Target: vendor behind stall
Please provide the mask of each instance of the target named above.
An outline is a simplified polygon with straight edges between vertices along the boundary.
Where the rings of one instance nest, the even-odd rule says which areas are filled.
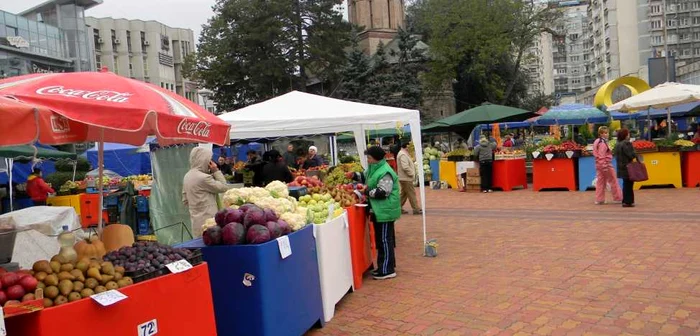
[[[246,163],[245,168],[253,173],[253,186],[262,186],[262,169],[265,163],[258,156],[256,151],[250,150],[247,154],[248,160]]]
[[[317,152],[318,150],[316,146],[310,146],[308,152],[308,156],[306,160],[304,161],[303,168],[306,169],[322,166],[323,165],[323,161],[321,157],[319,156]]]
[[[271,150],[268,154],[268,162],[264,166],[262,170],[262,176],[263,184],[266,185],[273,181],[280,181],[286,183],[292,182],[293,178],[294,179],[292,174],[287,166],[286,162],[277,150]]]
[[[38,168],[34,168],[33,173],[28,176],[27,182],[26,191],[32,200],[35,206],[45,205],[49,194],[55,193],[54,189],[45,182],[42,177],[42,171]]]

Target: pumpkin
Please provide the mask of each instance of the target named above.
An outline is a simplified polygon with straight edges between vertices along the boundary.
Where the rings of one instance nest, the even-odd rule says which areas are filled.
[[[80,241],[74,245],[74,249],[77,254],[77,259],[80,260],[84,258],[101,260],[106,253],[105,245],[98,237],[94,236]]]
[[[115,251],[122,247],[127,246],[131,246],[134,242],[134,236],[133,231],[130,226],[122,224],[108,224],[104,229],[102,235],[102,241],[104,244],[107,253],[108,252]]]

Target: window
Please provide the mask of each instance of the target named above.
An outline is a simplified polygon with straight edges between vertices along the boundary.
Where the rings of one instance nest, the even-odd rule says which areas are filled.
[[[590,59],[590,55],[588,54],[584,54],[583,56],[583,60],[586,61]]]
[[[572,79],[572,84],[580,84],[581,82],[581,80],[577,78],[576,79]]]
[[[692,9],[700,9],[700,1],[694,1],[692,4]]]
[[[95,58],[96,68],[98,70],[100,70],[102,67],[101,55],[99,54],[97,54]]]
[[[688,49],[682,49],[681,54],[683,56],[691,56],[692,52],[691,49],[687,48]]]
[[[147,78],[149,77],[149,71],[147,59],[146,57],[143,57],[143,67],[144,77]]]
[[[650,6],[650,12],[653,14],[657,14],[661,12],[660,7],[660,5],[654,5]]]
[[[681,18],[679,22],[679,23],[681,27],[686,26],[688,26],[690,24],[690,20],[687,18]]]
[[[696,40],[700,40],[700,32],[694,32],[693,35],[693,39]]]
[[[116,33],[116,32],[113,28],[111,31],[111,37],[112,49],[115,50],[117,49],[116,40],[117,40]]]
[[[565,74],[567,73],[567,69],[565,68],[558,68],[557,70],[556,68],[556,73],[559,74]]]
[[[662,36],[652,36],[652,44],[658,45],[662,43]]]
[[[694,48],[693,51],[694,55],[696,55],[696,56],[700,55],[700,48]]]
[[[93,36],[95,48],[96,51],[101,51],[101,47],[99,30],[97,29],[93,29]]]
[[[119,74],[119,73],[118,57],[114,56],[113,59],[114,67],[113,72],[117,74]]]
[[[572,41],[576,41],[579,37],[579,35],[577,34],[571,34],[569,37],[570,40]]]
[[[141,31],[140,33],[140,37],[142,48],[143,49],[145,49],[146,39],[146,37],[145,32]]]
[[[129,54],[130,53],[132,52],[131,39],[131,35],[130,31],[126,31],[126,41]]]
[[[661,21],[659,20],[654,20],[650,22],[651,24],[651,29],[660,29],[662,28]]]
[[[671,28],[672,27],[677,27],[677,22],[678,24],[677,20],[673,19],[668,19],[667,22],[667,27]]]
[[[130,77],[134,77],[133,64],[133,57],[129,57],[129,75]]]
[[[162,82],[160,82],[160,87],[163,88],[164,87],[164,83]]]
[[[570,58],[571,62],[575,62],[579,61],[580,57],[578,56],[571,56]]]

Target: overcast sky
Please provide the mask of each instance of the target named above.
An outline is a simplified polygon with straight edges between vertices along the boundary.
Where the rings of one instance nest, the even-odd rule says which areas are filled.
[[[150,20],[155,20],[172,27],[192,29],[197,40],[201,31],[201,27],[213,14],[211,8],[217,0],[103,0],[102,4],[86,11],[86,16]],[[0,0],[0,9],[12,13],[19,13],[47,0],[24,0],[20,1]]]

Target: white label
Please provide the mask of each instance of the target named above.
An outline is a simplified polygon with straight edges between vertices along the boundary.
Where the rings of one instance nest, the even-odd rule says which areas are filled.
[[[188,270],[192,268],[193,266],[186,260],[182,259],[168,264],[166,266],[173,274],[180,273]]]
[[[572,158],[574,154],[574,152],[572,151],[567,151],[565,152],[568,158]]]
[[[147,322],[141,324],[136,328],[138,328],[137,335],[140,336],[149,336],[156,335],[158,332],[157,321],[158,320],[154,319]]]
[[[652,160],[651,163],[653,165],[658,165],[659,161],[657,160]]]
[[[630,138],[630,142],[632,142],[636,141],[636,138]]]
[[[108,306],[118,302],[127,298],[127,296],[117,290],[110,290],[101,293],[92,295],[91,298],[103,306]]]
[[[540,152],[538,151],[533,151],[532,154],[533,158],[538,158],[540,154]]]
[[[4,314],[3,309],[4,308],[0,307],[0,336],[6,336],[7,334],[7,333],[4,320]]]
[[[290,242],[288,236],[282,236],[276,239],[278,244],[281,257],[284,259],[291,255],[292,253]]]
[[[333,214],[335,210],[335,206],[334,204],[330,204],[328,208],[328,214],[326,222],[327,220],[327,222],[333,219]]]
[[[549,161],[551,161],[554,156],[554,154],[549,153],[545,155],[546,159]]]

